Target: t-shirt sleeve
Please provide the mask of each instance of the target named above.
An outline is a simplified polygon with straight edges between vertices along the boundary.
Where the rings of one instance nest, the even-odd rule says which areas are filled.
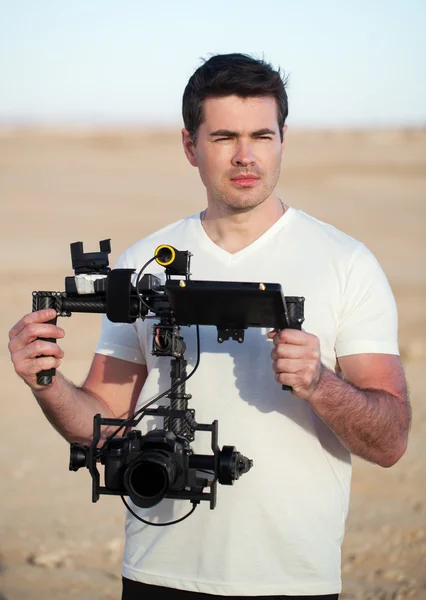
[[[136,323],[113,323],[104,315],[102,318],[101,331],[99,340],[95,352],[96,353],[140,364],[146,364],[145,354],[139,336],[138,329]],[[127,263],[125,253],[117,261],[116,268],[130,268]]]
[[[343,302],[335,346],[337,357],[354,354],[369,353],[399,354],[398,343],[398,318],[395,300],[387,278],[375,257],[364,245],[360,244],[354,253],[351,261],[345,287],[343,291]]]

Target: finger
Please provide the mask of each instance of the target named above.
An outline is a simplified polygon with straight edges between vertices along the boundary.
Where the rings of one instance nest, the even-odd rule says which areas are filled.
[[[50,356],[44,356],[33,360],[29,361],[26,367],[26,376],[33,376],[44,370],[48,370],[53,368],[57,369],[61,364],[61,360],[58,358]]]
[[[274,329],[267,334],[268,337],[274,341],[274,343],[287,343],[288,339],[288,337],[284,332],[288,329],[284,329],[280,330]]]
[[[299,380],[299,376],[297,374],[289,373],[278,373],[276,374],[275,375],[275,380],[282,385],[284,385],[288,386],[292,388],[290,391],[294,392],[296,388],[300,382]]]
[[[306,363],[299,360],[285,359],[279,359],[272,362],[272,368],[275,373],[297,373],[302,372],[305,367],[306,367]]]
[[[52,338],[56,339],[64,337],[65,331],[56,325],[45,323],[31,323],[23,329],[14,337],[13,337],[9,343],[9,350],[11,353],[15,352],[31,343],[38,338]]]
[[[42,356],[34,359],[25,359],[19,360],[14,364],[16,373],[22,378],[28,382],[30,379],[34,379],[34,376],[41,371],[59,367],[61,363],[61,359],[53,356]]]
[[[58,360],[62,359],[64,355],[63,350],[56,344],[50,342],[46,342],[42,340],[38,340],[28,346],[27,346],[12,354],[11,357],[13,363],[16,371],[19,375],[24,376],[28,374],[28,369],[31,362],[41,357],[53,358],[53,359]]]
[[[32,343],[24,347],[21,351],[21,356],[24,360],[26,359],[30,359],[42,356],[53,356],[59,358],[63,358],[64,353],[58,344],[51,342],[39,339],[37,339]]]
[[[268,331],[267,337],[271,339],[273,339],[279,332],[279,330],[278,329],[274,329],[269,332]]]
[[[41,323],[49,321],[57,316],[56,310],[52,309],[45,309],[33,312],[26,315],[19,321],[15,324],[9,332],[9,338],[10,340],[17,336],[25,327],[34,323]]]
[[[298,346],[287,344],[280,343],[278,346],[274,346],[271,352],[271,357],[274,361],[280,358],[299,359],[306,357],[306,348],[303,346]]]
[[[280,331],[279,333],[273,340],[274,345],[279,345],[277,344],[284,343],[298,345],[303,346],[318,345],[320,340],[314,335],[301,330],[287,328]]]
[[[271,359],[276,360],[281,358],[286,359],[293,359],[302,361],[306,364],[317,364],[321,359],[321,355],[320,348],[316,346],[298,346],[287,344],[281,344],[275,347],[271,352]]]

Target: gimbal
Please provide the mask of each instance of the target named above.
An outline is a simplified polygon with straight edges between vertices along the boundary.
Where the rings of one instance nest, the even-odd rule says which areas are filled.
[[[249,327],[301,328],[303,320],[303,297],[284,297],[279,284],[199,281],[190,280],[190,253],[165,245],[159,246],[150,260],[136,273],[134,269],[109,269],[110,240],[102,240],[99,253],[84,253],[81,241],[70,245],[74,276],[65,278],[65,292],[33,292],[33,311],[53,307],[59,316],[71,316],[72,312],[105,313],[109,320],[120,323],[131,323],[138,319],[156,318],[160,321],[153,326],[152,355],[171,357],[171,387],[135,412],[129,419],[110,419],[95,415],[91,446],[71,443],[70,471],[86,466],[92,476],[92,501],[96,502],[102,494],[129,496],[135,505],[144,508],[154,506],[164,498],[187,499],[193,503],[193,509],[202,500],[209,501],[211,510],[216,506],[216,483],[230,485],[253,466],[253,461],[245,457],[232,446],[225,446],[220,450],[218,444],[218,423],[200,424],[195,421],[195,410],[187,408],[190,397],[186,392],[185,385],[198,366],[200,356],[199,339],[199,325],[213,325],[217,327],[219,344],[228,339],[243,342],[245,329]],[[185,343],[180,333],[180,326],[197,325],[198,362],[190,375],[186,374]],[[191,447],[196,431],[210,431],[212,455],[196,455]],[[163,429],[150,431],[143,436],[136,426],[146,414],[164,417]],[[143,272],[154,259],[164,269],[166,278],[164,286],[158,277]],[[38,373],[37,380],[40,385],[50,385],[55,369]],[[102,436],[102,426],[119,427],[111,436]],[[170,399],[169,405],[148,408],[164,396]],[[104,465],[104,486],[100,485],[99,463]]]

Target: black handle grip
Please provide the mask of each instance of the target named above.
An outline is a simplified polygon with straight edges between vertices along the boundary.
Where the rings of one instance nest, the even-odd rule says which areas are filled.
[[[44,297],[34,296],[33,301],[33,312],[39,310],[47,309],[56,307],[56,303],[54,298],[47,296]],[[37,373],[37,385],[47,386],[52,384],[52,378],[56,372],[56,368],[50,368],[52,369],[43,370]],[[56,343],[56,339],[52,338],[37,338],[46,341]],[[56,325],[57,321],[57,316],[52,319],[46,322],[48,323]]]
[[[293,390],[293,388],[291,386],[287,385],[282,385],[282,390],[284,391],[288,391],[292,392]],[[302,329],[302,323],[294,323],[294,325],[290,328],[300,330]]]

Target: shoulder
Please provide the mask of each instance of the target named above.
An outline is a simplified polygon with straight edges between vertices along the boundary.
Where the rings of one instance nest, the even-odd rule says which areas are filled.
[[[128,248],[120,257],[117,262],[121,266],[130,267],[134,267],[152,258],[157,247],[162,244],[176,245],[179,246],[189,230],[193,228],[196,221],[199,217],[198,212],[196,214],[189,216],[167,225],[143,238]]]
[[[296,210],[294,234],[298,236],[305,255],[309,256],[316,269],[327,264],[332,267],[333,272],[337,273],[340,281],[344,284],[350,280],[355,281],[373,283],[374,280],[386,284],[386,278],[377,259],[364,243],[343,232],[332,225],[324,222],[301,211]]]
[[[297,229],[303,240],[310,246],[319,246],[324,247],[350,255],[355,252],[359,252],[361,248],[366,248],[361,242],[328,223],[322,221],[300,210],[296,210],[297,213],[296,217]]]

